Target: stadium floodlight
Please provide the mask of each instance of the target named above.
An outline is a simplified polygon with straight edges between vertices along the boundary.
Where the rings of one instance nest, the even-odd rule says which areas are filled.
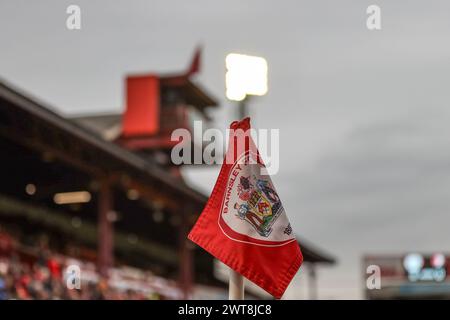
[[[242,101],[249,95],[254,95],[261,96],[266,94],[268,90],[268,68],[267,61],[261,57],[233,53],[229,53],[226,57],[226,93],[228,99],[236,101]]]

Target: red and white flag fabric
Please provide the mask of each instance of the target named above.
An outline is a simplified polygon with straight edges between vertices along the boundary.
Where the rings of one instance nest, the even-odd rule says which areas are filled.
[[[188,236],[188,238],[203,248],[219,260],[265,290],[276,298],[280,299],[302,263],[303,257],[282,204],[250,135],[250,118],[233,122],[230,127],[230,136],[227,153],[214,189],[201,215]],[[241,141],[245,141],[244,148]]]

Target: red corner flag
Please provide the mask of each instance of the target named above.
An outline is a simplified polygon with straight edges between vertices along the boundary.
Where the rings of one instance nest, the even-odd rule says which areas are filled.
[[[188,238],[202,247],[218,259],[259,286],[278,299],[282,297],[286,289],[302,263],[303,257],[279,197],[273,185],[269,175],[265,174],[265,167],[254,144],[250,135],[250,119],[246,118],[240,122],[236,121],[231,124],[229,147],[217,181],[212,193],[201,215],[190,233]]]

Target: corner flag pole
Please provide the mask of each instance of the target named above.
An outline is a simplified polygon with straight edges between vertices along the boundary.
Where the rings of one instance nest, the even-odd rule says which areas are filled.
[[[244,283],[243,276],[237,272],[230,268],[229,281],[229,300],[244,300]]]
[[[229,300],[244,300],[244,283],[243,276],[237,272],[230,268],[229,281]],[[247,107],[247,97],[238,103],[240,119],[244,119],[247,115],[248,112]]]

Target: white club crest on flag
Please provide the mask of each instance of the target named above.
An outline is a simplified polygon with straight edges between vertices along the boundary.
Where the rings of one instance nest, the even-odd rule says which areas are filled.
[[[270,176],[261,174],[264,170],[264,166],[259,163],[248,163],[249,151],[238,159],[231,169],[227,183],[221,211],[218,221],[220,227],[222,231],[226,236],[235,241],[266,246],[279,246],[295,240],[291,227],[286,215],[280,199],[271,181]]]

